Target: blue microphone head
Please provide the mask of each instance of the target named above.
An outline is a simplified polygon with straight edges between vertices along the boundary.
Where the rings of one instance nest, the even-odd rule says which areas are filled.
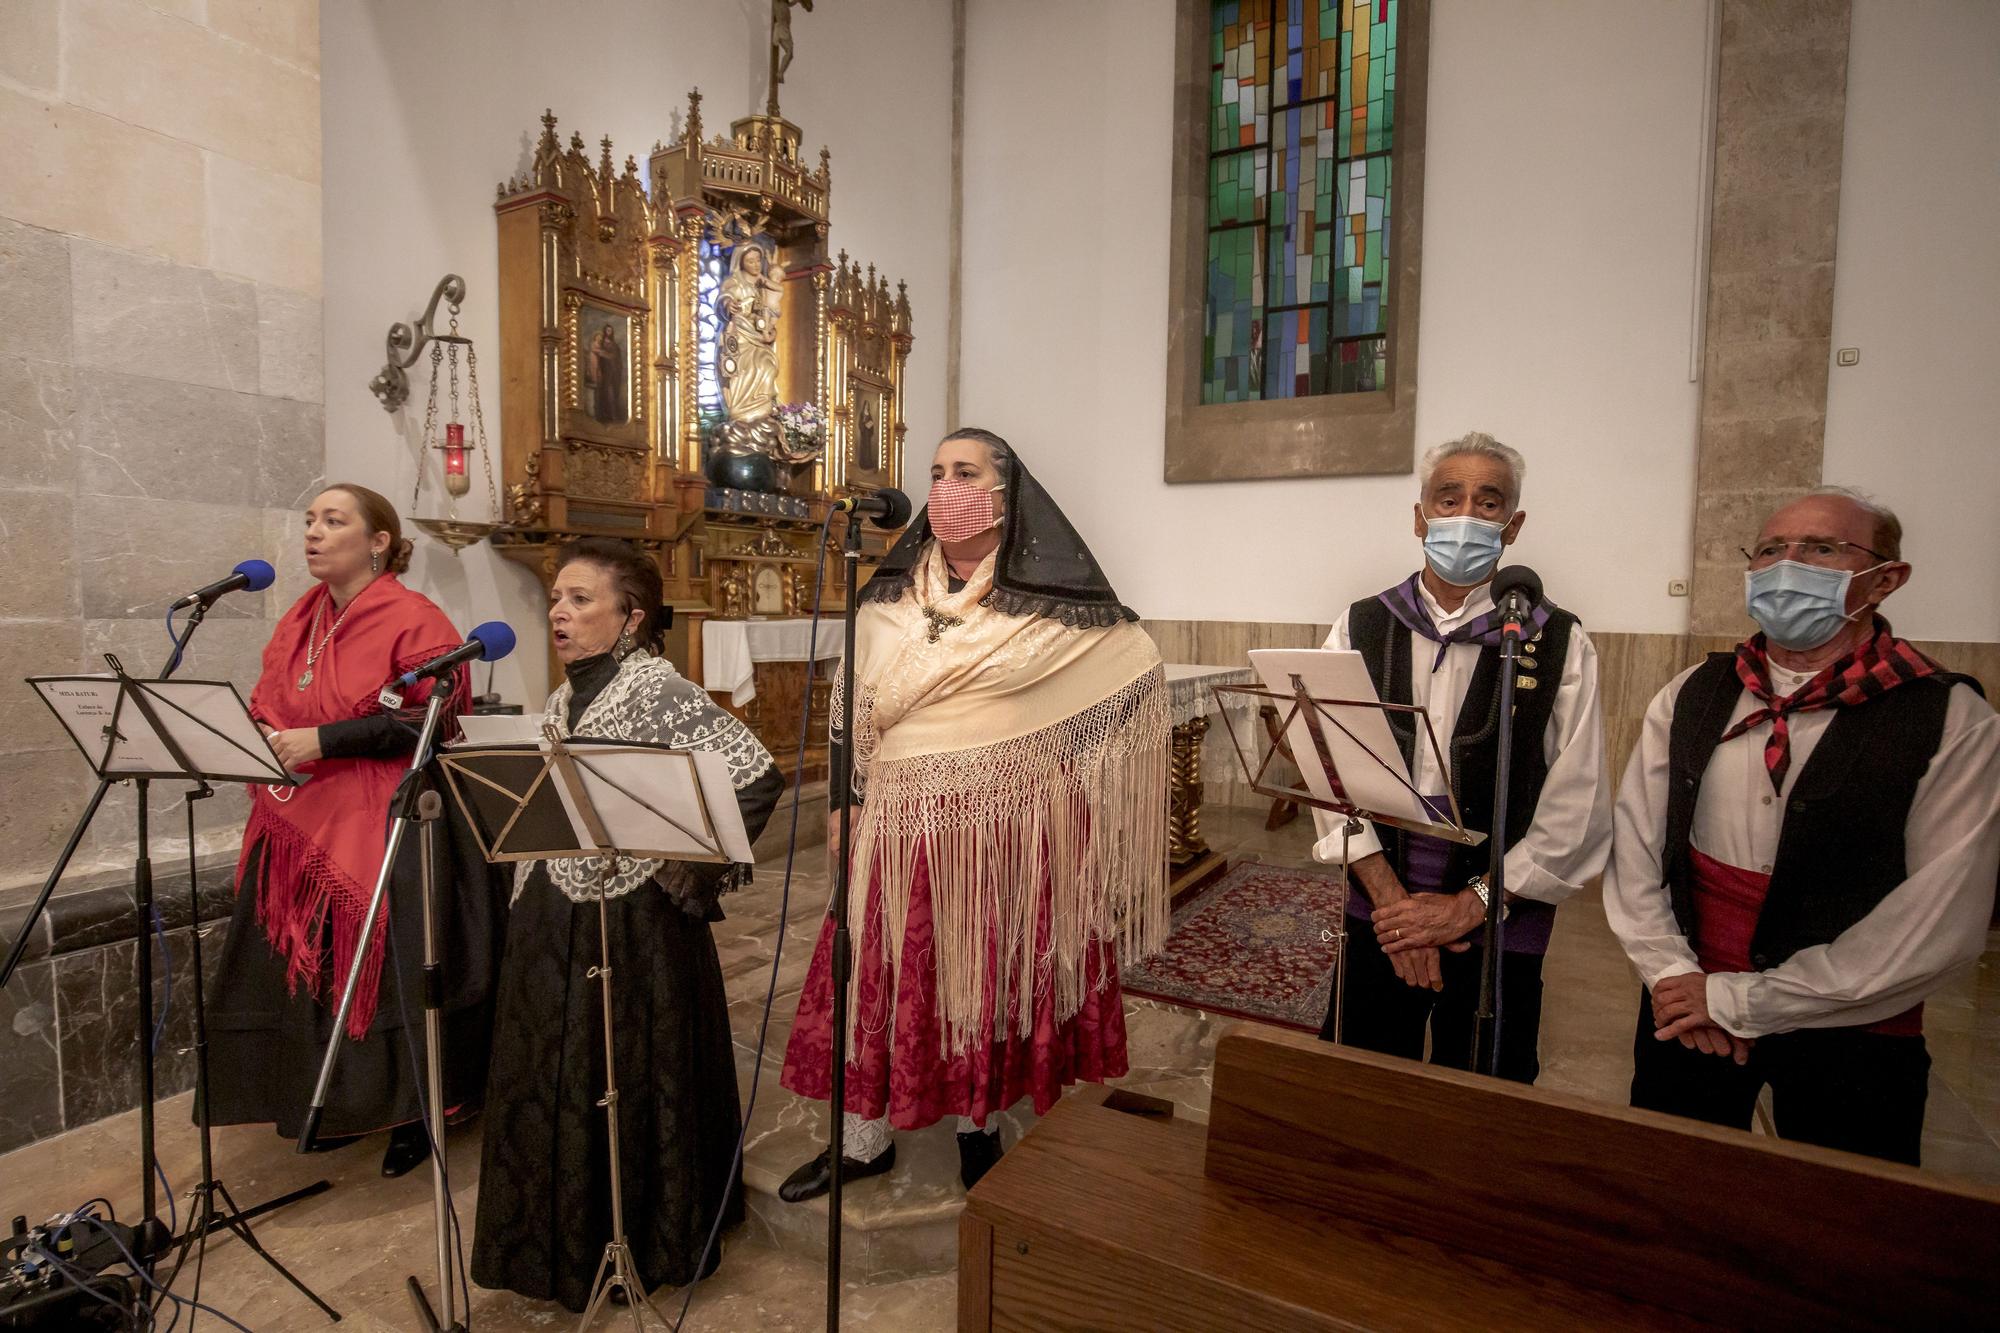
[[[256,591],[262,590],[268,587],[274,582],[275,572],[272,566],[263,560],[248,559],[235,566],[232,572],[244,576],[246,589]]]
[[[494,661],[507,657],[513,650],[516,644],[516,634],[506,622],[493,621],[483,623],[473,629],[467,638],[480,642],[482,649],[479,660]]]

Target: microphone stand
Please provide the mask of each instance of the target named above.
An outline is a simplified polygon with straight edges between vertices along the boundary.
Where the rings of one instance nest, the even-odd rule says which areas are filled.
[[[1497,1076],[1502,1015],[1500,988],[1503,965],[1506,831],[1511,772],[1516,683],[1525,608],[1521,593],[1511,589],[1504,595],[1496,756],[1491,837],[1489,841],[1488,887],[1479,996],[1475,1027],[1473,1069]]]
[[[830,905],[834,926],[831,948],[832,1027],[826,1301],[826,1330],[836,1333],[840,1326],[845,1067],[848,1057],[848,998],[852,966],[848,908],[851,884],[851,799],[854,749],[852,732],[855,673],[858,570],[861,556],[861,515],[848,513],[844,547],[844,641],[839,722],[844,768],[840,805],[837,816],[841,850],[833,874],[833,891]]]
[[[417,799],[421,784],[418,778],[429,757],[444,705],[450,692],[441,680],[434,680],[411,762],[394,800],[394,816],[387,839],[384,858],[364,920],[312,1097],[297,1144],[299,1153],[309,1152],[315,1140],[354,999],[387,894],[388,886],[407,827],[417,819]]]
[[[149,779],[134,777],[136,853],[133,868],[133,897],[137,934],[136,948],[137,1016],[140,1062],[139,1125],[141,1184],[141,1212],[135,1247],[147,1264],[170,1240],[157,1217],[157,1160],[153,1102],[157,1086],[152,989],[155,905],[149,842]],[[20,932],[0,967],[0,990],[8,984],[22,963],[38,922],[116,778],[101,777],[25,917]],[[187,643],[204,618],[209,602],[198,602],[175,649],[158,678],[167,680],[179,666]]]

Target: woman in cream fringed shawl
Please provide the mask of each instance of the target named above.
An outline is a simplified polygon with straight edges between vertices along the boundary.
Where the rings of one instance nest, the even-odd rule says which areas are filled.
[[[1118,962],[1158,950],[1167,932],[1166,823],[1169,723],[1159,655],[1058,508],[997,435],[968,428],[945,439],[935,455],[930,502],[862,591],[857,637],[850,927],[856,947],[846,1082],[845,1180],[882,1173],[894,1162],[889,1128],[914,1129],[957,1115],[962,1177],[969,1188],[999,1154],[991,1116],[1026,1096],[1043,1113],[1072,1081],[1115,1079],[1128,1069]],[[805,1097],[829,1099],[832,1055],[831,920],[822,927],[788,1048],[782,1083]],[[825,1151],[786,1180],[780,1194],[797,1202],[827,1190],[829,1158]],[[845,738],[835,736],[834,797],[840,800]]]

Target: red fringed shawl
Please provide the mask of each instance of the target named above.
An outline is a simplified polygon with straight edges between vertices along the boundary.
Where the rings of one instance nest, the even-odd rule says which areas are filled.
[[[294,990],[302,983],[323,1002],[338,994],[355,956],[361,925],[382,865],[390,800],[409,761],[401,758],[327,758],[305,766],[311,780],[292,790],[255,786],[237,876],[238,888],[254,859],[258,864],[258,918],[274,951],[286,960],[288,980]],[[314,612],[323,606],[319,635],[322,639],[336,618],[327,586],[318,584],[285,613],[264,651],[261,674],[251,696],[251,713],[265,725],[281,731],[364,717],[383,711],[378,695],[396,675],[453,648],[463,640],[435,603],[384,574],[355,596],[329,646],[313,665],[311,682],[301,691]],[[348,1022],[349,1035],[359,1040],[373,1023],[385,946],[386,916],[373,937]],[[470,671],[462,665],[450,679],[449,718],[466,711],[470,701]],[[404,708],[421,710],[433,686],[421,681],[404,697]],[[324,945],[331,913],[331,969]]]

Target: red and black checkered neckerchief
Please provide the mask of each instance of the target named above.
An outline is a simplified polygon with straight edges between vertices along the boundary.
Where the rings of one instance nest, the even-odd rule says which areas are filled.
[[[1876,635],[1857,651],[1829,665],[1788,697],[1774,697],[1765,635],[1760,633],[1738,646],[1735,665],[1741,684],[1764,706],[1753,711],[1724,732],[1723,742],[1740,736],[1768,720],[1773,728],[1764,748],[1764,761],[1774,789],[1780,791],[1791,760],[1788,715],[1831,707],[1856,705],[1877,697],[1899,685],[1939,672],[1944,668],[1904,640],[1894,636],[1886,620],[1878,615],[1874,621]]]

